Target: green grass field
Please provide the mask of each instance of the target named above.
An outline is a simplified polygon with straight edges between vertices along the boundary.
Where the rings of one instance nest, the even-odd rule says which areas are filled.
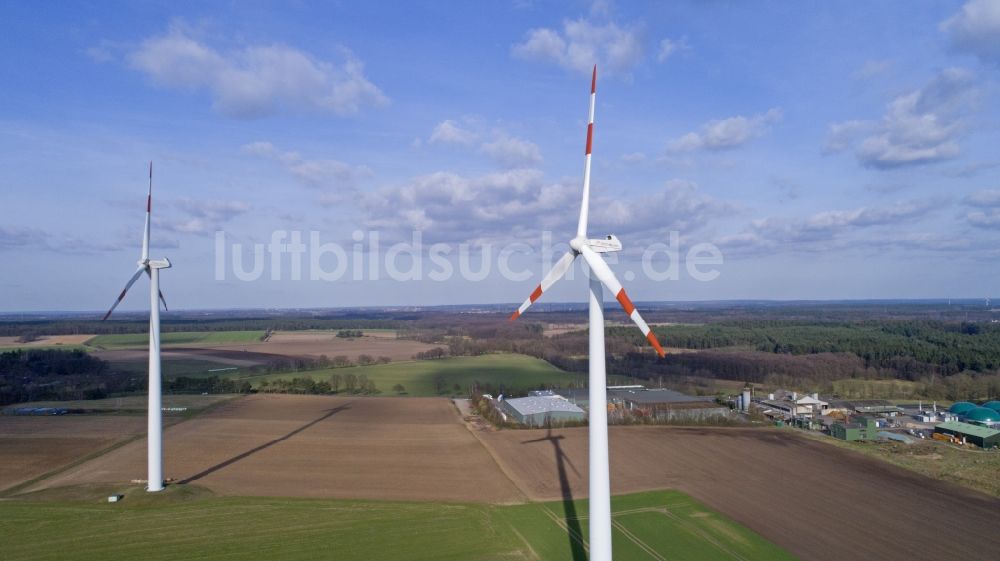
[[[343,377],[349,374],[366,375],[384,395],[393,395],[392,386],[402,384],[409,396],[431,396],[440,395],[433,383],[438,376],[443,376],[447,393],[452,393],[454,384],[458,384],[465,393],[474,381],[499,387],[522,389],[536,389],[541,384],[567,386],[570,382],[582,384],[585,375],[565,372],[542,360],[520,354],[491,354],[472,357],[458,357],[433,360],[398,362],[379,365],[263,375],[248,378],[257,388],[263,380],[288,379],[310,375],[316,381],[328,380],[332,374],[339,374]]]
[[[197,558],[293,560],[328,559],[355,560],[441,561],[510,560],[583,561],[587,518],[567,518],[566,511],[586,514],[586,501],[575,501],[569,509],[561,502],[505,506],[490,505],[216,497],[199,488],[176,486],[157,496],[149,496],[138,489],[129,490],[124,501],[114,505],[102,501],[115,489],[95,487],[82,490],[55,490],[40,497],[0,501],[0,535],[5,536],[1,557],[6,560],[89,559],[183,560]],[[658,491],[613,498],[615,558],[632,561],[703,560],[781,561],[795,558],[734,522],[676,491]],[[570,538],[579,526],[584,541]]]
[[[264,331],[219,331],[217,332],[169,332],[161,334],[161,345],[204,345],[235,344],[259,341],[264,334]],[[148,345],[148,333],[126,334],[99,335],[87,340],[86,345],[90,347],[105,348],[142,347]]]

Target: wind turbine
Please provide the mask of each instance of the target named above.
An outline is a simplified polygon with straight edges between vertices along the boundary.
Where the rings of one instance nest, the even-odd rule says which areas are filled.
[[[163,490],[162,459],[162,384],[160,350],[160,328],[159,303],[162,302],[165,310],[167,306],[162,293],[159,288],[159,270],[171,267],[171,263],[166,258],[159,260],[150,260],[149,254],[151,208],[152,162],[149,163],[149,186],[141,254],[137,269],[102,320],[106,320],[121,302],[129,289],[144,272],[150,279],[149,366],[148,397],[148,407],[147,492],[157,492]]]
[[[589,504],[590,552],[592,561],[610,561],[612,557],[609,464],[607,418],[606,373],[603,304],[603,286],[607,287],[616,298],[626,313],[639,328],[661,358],[666,355],[653,332],[642,318],[611,269],[599,254],[620,251],[623,246],[613,234],[600,239],[587,239],[590,189],[591,158],[596,92],[596,64],[593,69],[585,157],[583,193],[576,237],[569,241],[571,250],[560,259],[532,293],[510,317],[512,321],[517,318],[559,279],[563,277],[578,256],[582,255],[590,271],[589,320]]]

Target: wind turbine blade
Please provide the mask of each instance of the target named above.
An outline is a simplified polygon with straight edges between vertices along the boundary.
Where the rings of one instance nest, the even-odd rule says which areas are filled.
[[[151,197],[152,175],[152,161],[149,162],[149,182],[145,223],[143,236],[141,260],[145,262],[149,259],[150,225],[151,217]]]
[[[106,320],[116,308],[124,298],[128,290],[136,281],[143,272],[148,270],[145,266],[140,266],[129,280],[112,306],[102,319],[102,321]]]
[[[594,123],[597,68],[596,63],[593,69],[589,110],[589,114],[586,145],[585,152],[585,163],[583,193],[577,233],[577,237],[586,237],[588,222],[589,209],[590,187],[591,157]]]
[[[569,269],[577,255],[574,251],[570,251],[559,260],[532,293],[510,317],[510,321],[517,319],[521,314],[557,281],[564,276]]]
[[[605,261],[595,252],[590,248],[584,245],[581,249],[582,254],[591,270],[604,285],[613,293],[625,312],[638,327],[660,357],[665,356],[665,352],[659,342],[654,333],[645,322],[627,295],[621,284]]]
[[[159,299],[162,304],[165,311],[168,311],[167,302],[166,304],[165,298],[161,290],[157,292],[159,292]],[[148,278],[152,279],[150,268],[146,268],[145,271]]]

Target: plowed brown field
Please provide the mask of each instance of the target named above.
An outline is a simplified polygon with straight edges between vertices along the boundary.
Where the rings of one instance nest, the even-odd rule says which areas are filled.
[[[612,492],[616,494],[668,487],[685,492],[805,559],[855,559],[906,560],[946,558],[988,560],[1000,558],[1000,500],[915,474],[849,451],[781,431],[745,429],[658,427],[612,427],[610,431]],[[483,432],[479,437],[493,450],[521,489],[535,501],[562,498],[552,441],[525,442],[546,437],[546,430]],[[587,496],[587,433],[585,428],[552,431],[567,459],[567,481],[574,497]]]
[[[12,416],[0,415],[0,490],[14,486],[69,464],[87,455],[100,450],[119,440],[143,432],[146,424],[145,417],[129,416]]]
[[[228,403],[204,415],[167,429],[164,435],[164,476],[185,482],[196,482],[222,494],[243,495],[486,502],[497,503],[523,501],[524,497],[507,479],[481,444],[467,431],[450,400],[430,398],[350,398],[261,394]],[[35,488],[99,482],[126,482],[144,477],[146,440],[142,438],[44,482]]]

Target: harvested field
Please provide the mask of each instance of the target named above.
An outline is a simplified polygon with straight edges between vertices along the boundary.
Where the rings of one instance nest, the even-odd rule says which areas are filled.
[[[145,416],[147,409],[147,395],[133,395],[129,396],[87,400],[45,401],[30,402],[4,406],[2,411],[11,415],[14,409],[26,407],[49,407],[82,410],[104,414],[138,412]],[[200,411],[220,402],[239,397],[233,394],[216,394],[206,395],[184,394],[164,394],[162,398],[162,407],[170,409],[175,408],[183,408],[190,412]],[[164,411],[165,417],[178,413],[173,411]]]
[[[212,349],[236,351],[245,351],[292,357],[305,357],[318,358],[322,355],[332,358],[338,355],[345,355],[354,361],[361,353],[375,357],[388,356],[394,361],[411,359],[415,354],[431,349],[436,346],[415,341],[395,338],[395,331],[366,331],[364,336],[359,338],[339,338],[336,331],[291,331],[289,332],[274,332],[267,342],[255,341],[237,345],[214,345]]]
[[[139,417],[86,416],[0,416],[0,490],[6,489],[62,467],[121,440],[145,432],[145,419]]]
[[[343,398],[318,396],[256,395],[224,404],[206,414],[167,429],[164,438],[165,476],[205,486],[220,494],[233,495],[490,502],[501,503],[523,500],[522,496],[498,468],[494,460],[461,423],[454,405],[446,399]],[[126,483],[145,474],[145,439],[140,439],[33,487],[42,488],[84,483]]]
[[[543,335],[548,337],[570,333],[576,331],[585,331],[589,328],[587,323],[580,323],[576,324],[546,324],[543,328]]]
[[[232,366],[246,367],[266,364],[276,359],[285,357],[260,353],[199,348],[162,348],[161,353],[161,360],[164,362],[180,360],[194,360]],[[121,349],[123,350],[111,350],[91,351],[91,355],[113,363],[140,363],[145,365],[148,358],[148,350]]]
[[[676,488],[737,521],[804,559],[929,559],[933,558],[994,559],[1000,547],[1000,538],[994,530],[1000,525],[1000,500],[947,483],[933,480],[864,456],[781,431],[749,429],[656,427],[611,427],[610,439],[612,462],[612,493],[619,494],[658,488]],[[521,489],[534,500],[550,500],[562,497],[553,441],[526,442],[549,437],[556,439],[567,460],[566,478],[574,498],[587,495],[587,429],[563,429],[548,434],[543,430],[483,432],[477,435],[491,448]]]
[[[88,340],[95,336],[91,334],[86,335],[47,335],[39,336],[37,340],[26,343],[19,342],[20,337],[12,336],[6,336],[0,337],[0,350],[18,348],[27,348],[48,347],[65,346],[69,347],[82,345]]]

